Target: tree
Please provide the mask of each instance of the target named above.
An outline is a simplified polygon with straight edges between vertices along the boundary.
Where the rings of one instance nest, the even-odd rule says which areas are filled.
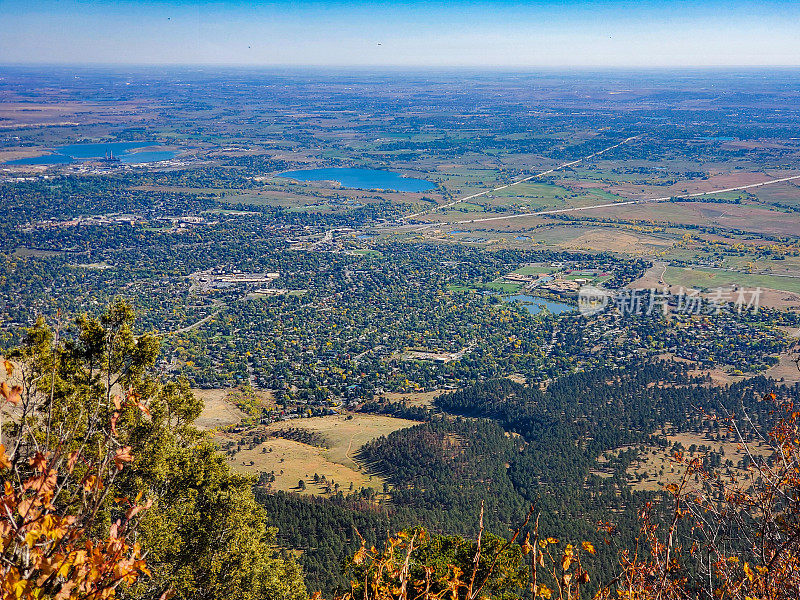
[[[610,581],[594,583],[596,592],[589,589],[590,575],[583,559],[597,552],[591,542],[572,543],[538,535],[538,519],[523,544],[514,544],[527,522],[507,541],[487,538],[481,526],[476,542],[430,535],[422,529],[404,531],[389,539],[384,550],[367,549],[365,543],[351,560],[352,587],[339,600],[361,600],[369,597],[387,600],[424,600],[492,598],[509,594],[518,597],[521,585],[527,583],[531,598],[568,600],[592,597],[602,600],[682,600],[708,598],[739,600],[794,600],[800,596],[800,413],[791,399],[779,400],[775,393],[768,393],[764,400],[773,404],[776,423],[767,435],[760,435],[750,417],[722,419],[748,456],[743,472],[710,470],[699,456],[686,460],[678,449],[674,460],[685,468],[681,482],[666,486],[664,512],[653,502],[646,503],[640,511],[640,531],[633,544],[620,550],[618,572]],[[613,524],[599,523],[608,543],[619,532]],[[521,555],[530,555],[528,573],[521,573]],[[758,449],[747,442],[751,436],[761,440]],[[704,415],[705,420],[718,420],[714,415]]]
[[[164,596],[188,599],[304,598],[306,593],[295,559],[275,547],[275,530],[266,526],[266,516],[253,500],[251,479],[232,474],[208,436],[191,425],[202,407],[185,380],[161,381],[153,370],[160,344],[153,334],[133,335],[134,313],[126,303],[117,301],[99,318],[82,315],[67,332],[54,332],[41,320],[29,330],[24,346],[12,356],[21,366],[26,392],[32,398],[53,398],[48,406],[39,402],[8,424],[12,438],[17,439],[23,425],[30,430],[31,448],[44,437],[66,452],[79,451],[96,461],[105,456],[96,442],[110,434],[111,463],[127,461],[127,468],[113,471],[113,480],[105,479],[102,498],[93,508],[98,524],[110,529],[118,518],[124,526],[125,507],[117,507],[116,498],[134,497],[148,503],[149,509],[142,516],[135,538],[146,556],[150,576],[127,579],[127,587],[115,586],[122,597],[154,600]],[[63,493],[58,499],[69,507],[80,489],[71,495]]]
[[[750,433],[758,433],[746,415],[738,419],[731,415],[721,420],[735,436],[748,458],[744,471],[727,473],[704,467],[700,458],[687,460],[678,452],[674,460],[686,467],[681,483],[668,485],[667,490],[673,501],[668,521],[658,519],[653,504],[648,504],[641,513],[642,529],[637,548],[621,554],[622,571],[614,583],[623,598],[668,600],[695,597],[772,600],[788,600],[800,597],[800,451],[800,415],[791,399],[779,400],[775,393],[768,393],[763,400],[774,405],[777,422],[768,434],[759,436],[761,447],[757,449],[746,441]],[[608,587],[604,592],[604,598],[618,597]],[[696,476],[700,485],[690,485]]]
[[[348,570],[352,580],[351,590],[343,596],[341,600],[366,600],[370,598],[435,600],[446,597],[456,600],[474,600],[478,598],[519,598],[528,583],[528,572],[523,560],[523,548],[515,542],[519,531],[508,541],[489,534],[481,534],[475,542],[460,537],[432,534],[423,528],[402,531],[388,539],[384,549],[380,552],[374,548],[367,549],[363,539],[361,547],[349,563]]]
[[[9,450],[0,442],[0,468],[4,488],[0,503],[0,598],[7,599],[53,598],[60,600],[75,598],[112,598],[121,584],[130,585],[148,572],[139,544],[133,541],[141,511],[150,507],[150,502],[139,504],[141,493],[134,500],[110,494],[118,477],[133,458],[130,446],[123,446],[114,423],[120,410],[133,400],[114,397],[112,407],[104,407],[101,402],[87,405],[92,411],[83,414],[83,419],[61,421],[53,418],[64,408],[54,386],[54,369],[47,378],[32,379],[23,371],[14,383],[15,364],[7,360],[2,362],[5,377],[0,386],[0,412],[11,408],[12,420],[7,423]],[[47,362],[54,357],[39,356]]]

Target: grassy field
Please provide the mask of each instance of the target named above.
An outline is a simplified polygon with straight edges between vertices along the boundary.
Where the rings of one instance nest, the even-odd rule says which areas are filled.
[[[766,371],[765,375],[774,379],[788,383],[793,383],[800,382],[800,371],[797,364],[793,360],[794,356],[789,354],[782,354],[779,358],[779,363],[775,365]],[[796,338],[798,332],[794,332],[792,335]]]
[[[664,235],[654,235],[611,228],[606,228],[571,226],[551,230],[537,237],[560,247],[571,250],[606,251],[636,255],[650,255],[670,247],[673,242]]]
[[[760,257],[749,254],[745,256],[725,256],[722,262],[721,266],[725,268],[731,268],[745,271],[751,266],[753,271],[768,271],[772,274],[779,275],[783,274],[796,275],[800,275],[800,257],[796,256],[788,256],[783,260],[776,260],[772,258]]]
[[[684,448],[687,458],[700,456],[699,451],[692,455],[688,451],[692,444],[699,446],[704,445],[711,448],[715,452],[719,452],[720,448],[724,450],[723,461],[730,460],[735,464],[731,472],[745,473],[736,466],[746,454],[744,450],[739,448],[737,443],[732,441],[717,441],[698,433],[681,433],[676,435],[666,436],[671,446],[665,449],[654,447],[646,448],[645,452],[640,455],[640,460],[631,465],[628,471],[629,480],[634,490],[659,490],[669,483],[679,483],[685,472],[685,466],[676,463],[672,455],[672,445],[679,442]],[[750,449],[754,454],[763,454],[767,452],[767,448],[753,444]]]
[[[358,449],[367,442],[397,430],[416,425],[418,422],[385,416],[354,413],[346,415],[334,415],[274,423],[264,428],[268,433],[290,428],[300,428],[319,433],[325,440],[326,449],[282,438],[273,438],[251,449],[244,447],[233,456],[228,457],[229,464],[235,471],[255,475],[262,472],[274,472],[275,480],[272,485],[275,490],[300,492],[298,485],[301,479],[306,485],[305,494],[325,494],[325,484],[314,484],[314,474],[325,477],[328,482],[338,483],[342,491],[347,492],[352,484],[354,490],[364,487],[372,487],[378,491],[382,490],[383,480],[366,472],[353,458]],[[237,440],[237,436],[228,433],[216,435],[215,439],[222,447],[228,442]]]
[[[701,288],[705,289],[736,284],[745,288],[754,288],[758,287],[775,289],[789,292],[800,293],[800,278],[769,275],[751,274],[708,268],[688,268],[668,266],[664,274],[664,280],[666,284],[688,287]]]
[[[472,203],[468,202],[458,202],[452,206],[449,210],[453,211],[462,212],[482,212],[484,211],[483,207],[477,204]]]
[[[512,294],[518,292],[523,288],[523,284],[515,283],[501,280],[497,280],[492,282],[483,284],[477,283],[467,286],[451,284],[448,285],[448,289],[452,291],[459,292],[487,290],[497,291],[503,294]]]
[[[601,199],[614,201],[617,200],[624,200],[624,198],[600,188],[588,188],[587,191]]]
[[[497,280],[490,283],[483,285],[484,289],[495,290],[504,293],[515,293],[519,291],[523,288],[523,285],[518,283],[509,282],[501,280]]]
[[[617,195],[598,188],[574,191],[561,186],[545,182],[527,182],[513,185],[501,190],[493,191],[479,198],[480,203],[489,207],[501,207],[511,212],[529,212],[557,208],[590,206],[609,201],[622,199]],[[466,203],[458,203],[448,211],[465,210],[461,207]]]
[[[204,405],[203,410],[195,423],[200,429],[211,429],[224,427],[238,423],[247,416],[244,412],[240,410],[226,399],[231,390],[228,389],[194,389],[192,390],[196,397],[203,401]]]
[[[550,273],[560,270],[549,266],[527,265],[522,267],[515,270],[514,272],[518,274],[527,276],[536,275],[543,273]]]

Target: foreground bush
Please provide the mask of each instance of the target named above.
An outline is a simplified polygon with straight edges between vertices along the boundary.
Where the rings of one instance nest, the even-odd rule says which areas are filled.
[[[150,600],[173,598],[191,600],[302,600],[307,596],[295,558],[275,547],[275,531],[266,525],[266,516],[253,499],[250,480],[233,474],[206,435],[192,426],[202,407],[184,381],[161,381],[153,371],[160,344],[153,334],[133,335],[133,311],[123,302],[115,302],[101,318],[83,316],[65,330],[52,330],[42,320],[29,330],[23,347],[9,355],[2,391],[5,402],[13,408],[1,429],[8,448],[0,458],[5,493],[0,521],[3,598],[105,598],[113,596]]]

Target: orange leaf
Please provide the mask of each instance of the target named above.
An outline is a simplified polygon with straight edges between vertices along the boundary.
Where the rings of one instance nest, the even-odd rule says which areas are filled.
[[[117,450],[114,459],[115,465],[118,470],[122,470],[125,462],[130,462],[134,459],[130,451],[132,446],[126,446]]]
[[[125,516],[128,521],[141,511],[149,509],[152,505],[152,500],[148,500],[147,504],[133,506],[127,510]]]
[[[0,443],[0,467],[5,468],[10,468],[11,464],[6,454],[4,445]]]
[[[93,475],[91,475],[85,479],[83,484],[85,490],[90,491],[94,489],[103,489],[103,485],[102,480]]]
[[[37,452],[35,456],[29,460],[29,464],[34,467],[35,470],[42,472],[44,471],[47,464],[47,456],[41,452]]]
[[[67,469],[69,473],[72,473],[73,471],[79,455],[79,451],[73,451],[69,456],[67,464]]]
[[[8,386],[7,382],[3,382],[0,386],[0,394],[11,404],[16,406],[19,402],[22,390],[21,386],[17,385],[10,387]]]

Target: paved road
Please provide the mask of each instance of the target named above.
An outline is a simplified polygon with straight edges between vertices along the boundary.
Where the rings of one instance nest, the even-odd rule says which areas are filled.
[[[443,221],[431,223],[408,225],[399,227],[412,227],[423,228],[437,226],[481,223],[514,219],[523,217],[540,216],[592,210],[629,205],[668,201],[674,199],[678,201],[682,198],[694,198],[713,194],[744,190],[800,179],[800,175],[773,179],[758,183],[694,193],[680,196],[671,196],[607,203],[589,206],[548,210],[492,217],[447,222]]]
[[[209,321],[220,313],[222,309],[218,308],[216,311],[187,326],[180,328],[169,333],[166,335],[172,335],[184,333],[195,329],[201,326],[205,323]]]
[[[600,155],[641,136],[632,136],[618,143],[586,156],[557,166],[548,170],[520,179],[511,183],[466,196],[448,203],[402,217],[401,220],[405,220],[417,217],[451,207],[458,203],[463,202],[518,185],[525,182],[550,174],[556,171],[579,163]]]

